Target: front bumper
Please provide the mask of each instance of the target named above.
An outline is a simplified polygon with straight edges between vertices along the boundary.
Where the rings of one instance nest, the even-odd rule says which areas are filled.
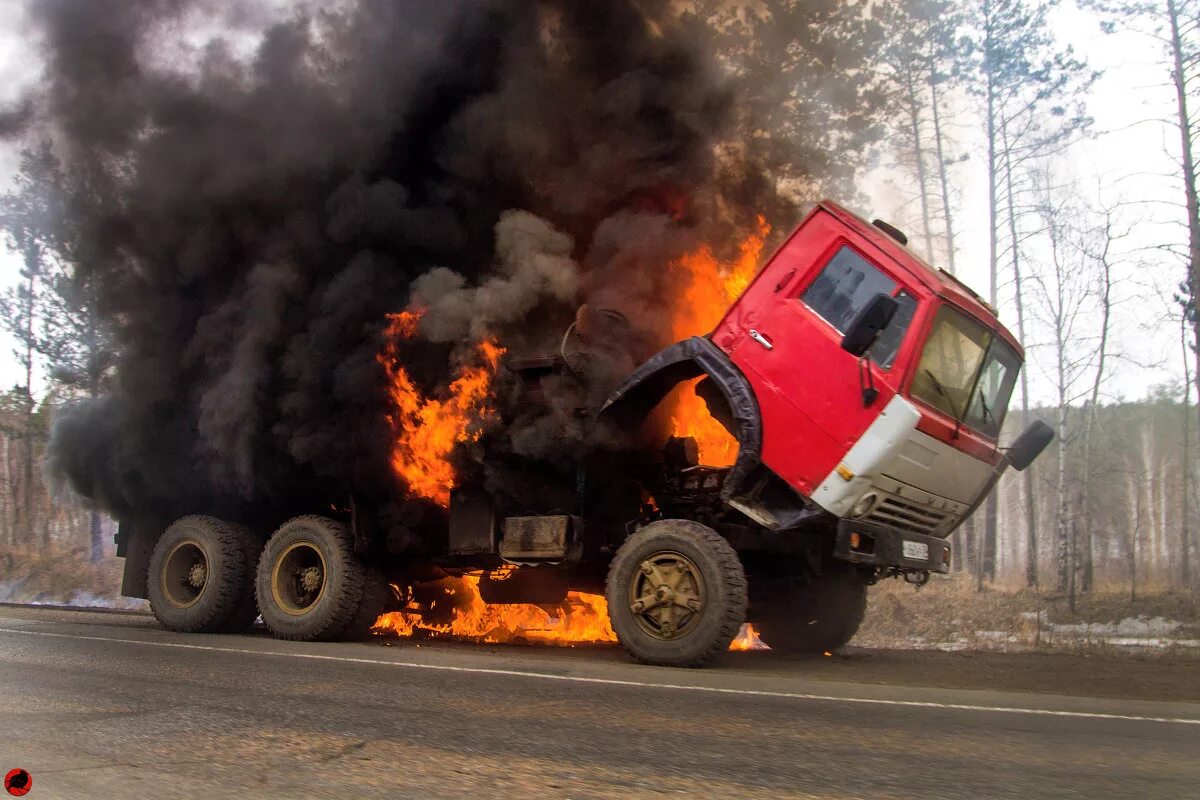
[[[839,521],[834,553],[835,558],[857,564],[947,573],[950,565],[950,545],[943,539],[934,536],[903,531],[876,523],[844,519]]]

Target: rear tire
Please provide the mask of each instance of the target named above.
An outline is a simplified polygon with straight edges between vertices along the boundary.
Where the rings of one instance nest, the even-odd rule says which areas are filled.
[[[609,570],[606,591],[610,620],[621,644],[639,662],[655,665],[697,667],[705,665],[726,650],[744,622],[747,604],[745,572],[735,551],[725,539],[708,527],[690,520],[661,520],[646,526],[629,537],[618,550]]]
[[[809,583],[788,591],[771,592],[756,601],[751,616],[764,642],[774,650],[786,654],[818,653],[837,650],[849,642],[860,627],[866,613],[868,585],[864,576],[855,568],[839,566],[821,575],[814,576]]]
[[[244,526],[232,523],[226,524],[238,538],[244,551],[245,574],[240,595],[234,611],[222,627],[222,631],[228,633],[243,633],[249,630],[259,615],[255,586],[257,565],[263,549],[263,542],[252,530]]]
[[[359,605],[353,617],[339,638],[349,641],[360,641],[368,637],[375,622],[388,606],[391,596],[391,587],[380,571],[372,566],[364,570],[364,579],[362,595]]]
[[[248,555],[245,537],[240,527],[209,516],[191,515],[177,520],[168,527],[154,547],[147,573],[147,593],[153,614],[166,629],[179,632],[221,632],[245,615],[245,598],[252,583],[253,563]]]
[[[258,565],[255,585],[258,604],[264,623],[277,638],[299,641],[330,640],[338,638],[353,620],[362,600],[366,568],[353,553],[353,537],[345,525],[327,518],[309,515],[296,517],[284,523],[269,539]]]

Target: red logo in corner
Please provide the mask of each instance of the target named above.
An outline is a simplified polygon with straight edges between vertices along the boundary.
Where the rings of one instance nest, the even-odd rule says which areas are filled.
[[[4,781],[4,787],[8,794],[18,797],[26,795],[32,787],[32,777],[25,769],[11,769],[5,776]]]

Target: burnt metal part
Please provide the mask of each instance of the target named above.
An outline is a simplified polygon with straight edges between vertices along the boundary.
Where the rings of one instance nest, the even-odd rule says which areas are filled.
[[[460,491],[454,493],[451,498],[449,521],[449,552],[453,555],[496,553],[496,530],[495,517],[491,497],[483,492]]]
[[[669,472],[675,472],[698,466],[699,462],[699,449],[697,441],[692,437],[679,437],[671,436],[663,447],[663,459],[665,467]]]
[[[484,573],[479,584],[480,595],[485,603],[494,604],[528,603],[540,605],[559,605],[566,599],[569,588],[569,575],[562,568],[547,566],[495,570]]]
[[[942,573],[949,572],[949,563],[943,551],[950,546],[944,539],[934,536],[901,531],[887,526],[855,520],[841,520],[838,524],[833,556],[852,563],[886,568],[893,567],[905,570],[924,570]],[[927,555],[923,558],[905,554],[906,542],[910,552],[924,548]],[[856,533],[859,538],[858,548],[852,547],[852,538]]]
[[[600,420],[610,419],[626,430],[637,426],[654,407],[679,383],[705,375],[716,385],[728,406],[732,428],[731,433],[739,443],[737,459],[721,489],[721,499],[727,499],[736,493],[761,460],[762,430],[761,416],[752,386],[727,355],[705,337],[693,337],[668,347],[645,362],[608,398],[597,416]]]
[[[504,522],[504,532],[499,551],[502,558],[513,561],[566,560],[577,554],[576,542],[581,541],[582,523],[581,518],[562,515],[507,517]]]
[[[726,499],[730,505],[758,524],[771,531],[779,531],[793,529],[829,515],[817,506],[809,504],[791,487],[767,468],[760,466],[750,480],[746,482],[744,491]]]

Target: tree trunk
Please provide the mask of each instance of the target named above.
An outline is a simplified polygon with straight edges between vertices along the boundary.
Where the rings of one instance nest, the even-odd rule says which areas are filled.
[[[1099,260],[1102,267],[1101,302],[1101,332],[1095,372],[1083,437],[1083,489],[1082,512],[1084,523],[1084,554],[1082,588],[1085,593],[1092,589],[1094,577],[1094,539],[1092,531],[1092,438],[1096,425],[1100,390],[1102,385],[1107,356],[1107,345],[1110,327],[1112,278],[1109,263],[1109,250],[1112,241],[1111,216],[1106,216],[1104,245]]]
[[[1173,60],[1172,78],[1176,93],[1178,122],[1181,136],[1181,153],[1189,237],[1188,260],[1188,288],[1193,304],[1200,303],[1200,198],[1197,191],[1197,177],[1192,143],[1192,128],[1188,103],[1184,45],[1181,33],[1177,0],[1167,0],[1168,19],[1170,30],[1170,43]],[[1193,354],[1195,361],[1194,381],[1200,397],[1200,347]],[[1194,340],[1200,344],[1200,313],[1194,313],[1192,321]],[[1200,413],[1200,402],[1196,409]]]
[[[904,75],[905,80],[917,178],[925,248],[925,256],[931,263],[934,259],[932,230],[929,206],[929,195],[925,165],[926,158],[921,136],[920,109],[912,70],[907,70]]]
[[[90,513],[90,559],[93,564],[104,560],[104,537],[101,516],[99,511],[93,510]]]
[[[1181,552],[1180,556],[1181,568],[1181,584],[1185,589],[1189,587],[1191,582],[1190,553],[1190,506],[1189,497],[1191,478],[1190,434],[1190,393],[1191,377],[1189,368],[1188,327],[1186,313],[1181,319],[1181,340],[1185,378],[1182,401],[1183,411],[1182,450],[1180,470],[1181,474],[1180,525]]]
[[[940,185],[941,202],[943,208],[946,239],[947,262],[948,270],[952,275],[956,274],[955,255],[956,250],[950,200],[947,164],[944,152],[944,135],[941,118],[937,88],[938,81],[935,72],[931,67],[930,76],[931,107],[934,132],[934,139],[938,164],[938,174]]]
[[[987,144],[988,154],[989,247],[989,300],[994,308],[998,302],[998,176],[996,116],[997,112],[995,85],[994,62],[992,56],[991,3],[984,1],[985,31],[984,75],[985,79]],[[982,569],[988,539],[995,539],[998,509],[996,496],[994,492],[989,495],[985,504],[985,514],[983,542],[977,542],[977,589],[982,587]]]
[[[1006,125],[1001,120],[1001,134],[1004,141],[1005,181],[1007,200],[1006,211],[1011,247],[1011,266],[1013,273],[1018,335],[1020,341],[1026,341],[1025,314],[1020,260],[1018,230],[1015,205],[1012,167]],[[1038,539],[1033,477],[1032,470],[1025,470],[1021,476],[1024,483],[1025,519],[1028,545],[1027,549],[1026,578],[1027,585],[1031,588],[1038,587],[1038,566],[1036,558]],[[1023,420],[1028,425],[1030,414],[1027,369],[1023,368],[1020,372],[1021,405]],[[1062,432],[1060,427],[1060,442]]]
[[[1056,494],[1056,549],[1058,562],[1057,587],[1059,591],[1074,590],[1069,529],[1069,512],[1067,492],[1067,444],[1065,434],[1067,419],[1067,409],[1064,390],[1060,380],[1059,401],[1057,416],[1058,434],[1055,439],[1058,459],[1055,488]],[[1060,371],[1062,368],[1061,344],[1059,350]]]
[[[38,530],[35,509],[36,501],[34,480],[35,466],[35,417],[36,405],[32,390],[35,333],[34,324],[36,272],[30,267],[26,280],[24,350],[24,365],[25,379],[23,405],[23,478],[22,501],[25,521],[31,545],[36,545],[42,555],[49,555],[49,538]]]

